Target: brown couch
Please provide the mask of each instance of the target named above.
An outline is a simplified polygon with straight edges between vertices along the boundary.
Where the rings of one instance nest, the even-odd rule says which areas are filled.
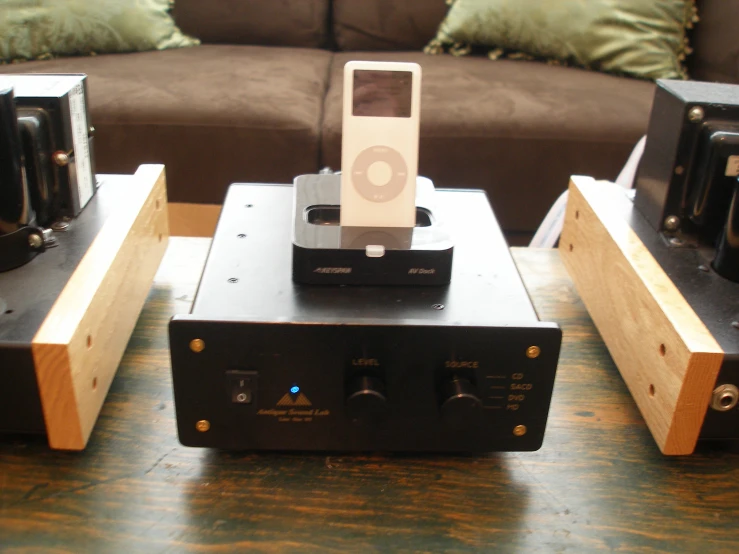
[[[92,118],[97,131],[96,157],[99,172],[131,172],[142,162],[166,163],[170,202],[220,203],[231,181],[289,182],[298,174],[315,172],[322,167],[340,168],[342,66],[350,59],[406,60],[421,63],[423,72],[420,173],[431,178],[438,187],[485,188],[511,243],[523,243],[536,228],[552,201],[566,186],[570,173],[588,174],[601,178],[614,178],[636,140],[644,133],[654,89],[650,82],[527,61],[493,61],[480,57],[427,56],[421,52],[447,11],[443,0],[177,0],[174,17],[183,31],[201,39],[202,46],[167,51],[68,58],[6,66],[3,71],[80,72],[88,73]],[[739,18],[739,0],[699,0],[701,21],[693,36],[694,53],[689,59],[694,79],[739,82],[739,45],[734,24]]]

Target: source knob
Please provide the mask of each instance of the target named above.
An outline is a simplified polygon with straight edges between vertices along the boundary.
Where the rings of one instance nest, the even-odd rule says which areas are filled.
[[[440,408],[443,420],[447,423],[454,426],[459,426],[468,425],[477,421],[482,407],[482,401],[478,398],[474,387],[468,379],[460,377],[456,377],[443,384],[441,392],[442,403]]]
[[[346,402],[346,412],[348,417],[353,421],[359,423],[375,423],[382,419],[386,412],[387,404],[387,400],[384,393],[384,386],[381,380],[375,377],[363,375],[354,378],[351,382],[348,388],[348,394]]]

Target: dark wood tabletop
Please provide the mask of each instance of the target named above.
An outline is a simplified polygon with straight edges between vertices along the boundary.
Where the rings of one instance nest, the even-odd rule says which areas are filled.
[[[75,453],[50,451],[42,437],[0,437],[0,552],[226,552],[467,551],[580,552],[598,550],[632,552],[739,552],[739,454],[704,445],[691,457],[672,458],[661,455],[554,250],[513,249],[515,257],[542,319],[560,323],[564,339],[546,436],[541,450],[531,453],[500,453],[478,456],[321,455],[231,453],[182,447],[176,437],[166,323],[173,314],[188,312],[210,240],[173,238],[85,452]]]

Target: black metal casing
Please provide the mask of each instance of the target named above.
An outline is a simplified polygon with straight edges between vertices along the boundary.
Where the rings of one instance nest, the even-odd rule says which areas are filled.
[[[739,85],[677,81],[658,81],[643,154],[637,174],[635,195],[614,208],[623,214],[636,234],[682,294],[724,352],[724,359],[715,385],[739,385],[739,283],[736,278],[739,265],[738,185],[736,176],[728,175],[727,159],[739,155]],[[727,411],[718,411],[708,407],[699,439],[739,439],[739,406]]]
[[[739,86],[735,85],[686,81],[658,80],[648,127],[645,149],[637,172],[635,206],[656,230],[664,230],[664,223],[667,215],[676,215],[682,218],[681,225],[688,225],[687,231],[691,231],[691,219],[709,214],[696,214],[697,206],[704,204],[695,197],[703,176],[707,156],[701,141],[706,142],[708,133],[713,128],[735,129],[739,124]],[[700,117],[690,114],[694,108],[700,109]]]
[[[63,220],[76,217],[95,193],[92,128],[89,123],[88,104],[86,100],[86,76],[81,74],[0,74],[0,272],[11,270],[28,262],[46,249],[53,239],[43,240],[44,230]]]
[[[72,218],[78,216],[88,198],[80,198],[82,182],[91,187],[94,194],[95,171],[94,158],[94,140],[90,120],[86,74],[0,74],[0,83],[13,86],[21,134],[23,138],[30,192],[42,210],[37,209],[40,225],[49,226],[51,222],[46,216],[51,214],[57,218],[64,216]],[[61,166],[50,163],[52,152],[70,153],[69,163]]]
[[[439,189],[437,203],[456,248],[451,283],[445,286],[341,286],[296,284],[292,278],[292,185],[231,185],[190,315],[175,316],[170,323],[170,346],[179,441],[188,446],[248,450],[469,452],[535,450],[542,445],[561,341],[561,331],[555,323],[540,323],[483,191]]]

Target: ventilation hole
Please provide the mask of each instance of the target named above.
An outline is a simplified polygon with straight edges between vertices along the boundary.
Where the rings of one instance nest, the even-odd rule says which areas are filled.
[[[574,248],[573,244],[569,244],[569,251],[572,252]]]
[[[158,239],[160,243],[163,239],[163,235],[161,232],[158,236]]]
[[[155,206],[156,210],[159,210],[161,205],[159,199],[157,199],[155,203]]]
[[[666,354],[666,348],[664,344],[660,344],[659,349],[660,356],[664,357]]]
[[[575,212],[575,219],[579,219],[579,212],[577,209]]]
[[[653,384],[650,384],[648,389],[649,395],[650,397],[654,397],[655,393],[655,388]]]
[[[92,346],[93,340],[91,335],[88,335],[86,341],[87,347],[89,350]]]
[[[5,311],[5,314],[11,314],[15,311],[11,309],[9,309]]]
[[[94,377],[92,381],[92,389],[94,392],[97,388],[97,377]]]

